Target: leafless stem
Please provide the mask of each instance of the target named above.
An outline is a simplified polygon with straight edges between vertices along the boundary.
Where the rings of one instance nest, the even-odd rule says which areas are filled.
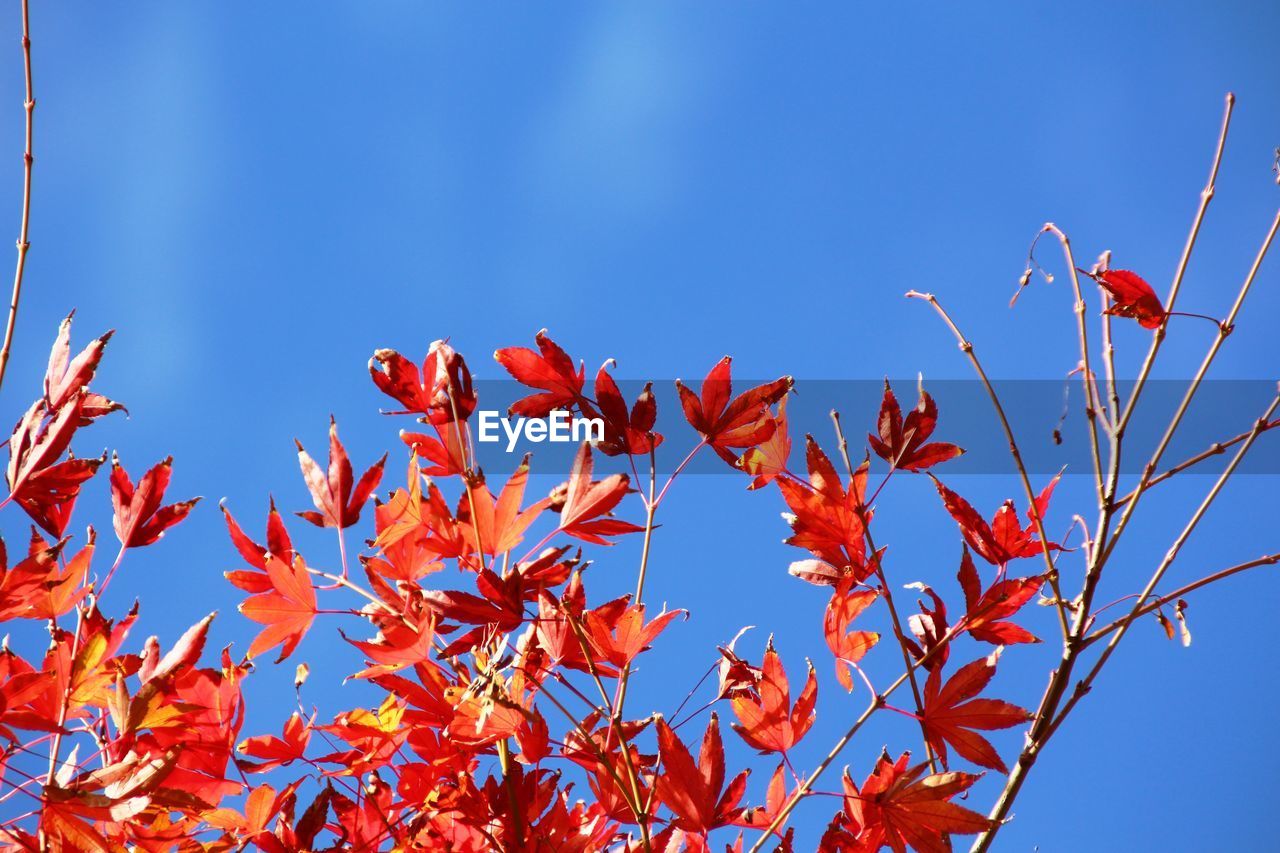
[[[1256,438],[1269,427],[1280,398],[1279,393],[1267,411],[1257,423],[1161,563],[1137,600],[1129,616],[1117,621],[1109,643],[1087,674],[1067,697],[1066,689],[1080,654],[1092,640],[1086,640],[1084,634],[1090,624],[1092,600],[1103,569],[1136,502],[1130,501],[1108,542],[1108,529],[1118,505],[1114,499],[1123,434],[1120,428],[1112,432],[1107,489],[1100,504],[1100,516],[1097,535],[1088,555],[1089,561],[1084,584],[1076,609],[1076,617],[1061,663],[1053,672],[1023,750],[990,814],[992,826],[976,838],[970,853],[981,853],[989,849],[1040,752],[1083,696],[1087,693],[1128,627],[1141,613],[1159,581]],[[1224,334],[1211,350],[1154,458],[1157,461],[1204,374]],[[1234,319],[1274,232],[1274,226],[1229,316]],[[1154,468],[1152,461],[1145,472],[1144,484]],[[1136,494],[1149,485],[1140,484]]]
[[[23,158],[24,168],[24,182],[20,231],[17,241],[17,257],[13,284],[3,343],[0,347],[0,384],[2,386],[10,355],[24,275],[26,258],[29,248],[29,230],[33,161],[33,121],[35,101],[33,92],[29,18],[29,0],[21,0],[22,38],[25,84],[25,146]]]
[[[651,447],[648,492],[645,502],[646,512],[641,556],[637,576],[637,583],[633,604],[641,604],[651,550],[653,532],[655,525],[655,515],[658,504],[656,482],[656,455]],[[622,726],[623,713],[631,671],[630,661],[626,661],[620,672],[614,700],[611,707],[611,719],[620,738],[631,784],[635,787],[638,807],[639,803],[638,785]],[[645,807],[639,807],[637,813],[644,849],[647,853],[652,849]]]
[[[1099,284],[1098,288],[1101,305],[1100,320],[1103,358],[1110,411],[1111,431],[1115,430],[1120,414],[1120,404],[1115,365],[1115,349],[1112,334],[1112,315],[1107,312],[1111,296]],[[1111,252],[1106,249],[1092,269],[1095,274],[1100,270],[1109,268]]]
[[[1002,825],[1036,757],[1096,677],[1130,622],[1118,626],[1107,649],[1060,710],[1079,652],[1085,647],[1084,632],[1089,624],[1092,601],[1103,568],[1133,512],[1143,491],[1150,486],[1151,477],[1225,337],[1228,335],[1277,228],[1274,223],[1238,295],[1229,317],[1219,325],[1219,333],[1142,475],[1139,485],[1126,500],[1125,508],[1108,539],[1113,514],[1121,505],[1114,500],[1124,432],[1166,333],[1167,320],[1158,328],[1123,413],[1119,412],[1108,317],[1102,318],[1109,393],[1117,420],[1111,433],[1109,484],[1101,499],[1098,533],[1089,554],[1089,564],[1076,612],[1076,620],[1061,663],[1053,672],[1025,747],[991,813],[992,827],[977,838],[972,848],[973,853],[986,851]],[[1212,166],[1165,305],[1168,310],[1172,310],[1209,203],[1212,198],[1235,97],[1229,94]],[[1225,480],[1224,476],[1170,553],[1135,606],[1135,611],[1142,607],[1160,577]],[[1259,432],[1256,428],[1240,450],[1244,451]],[[1241,452],[1228,468],[1227,477],[1242,456]],[[1105,254],[1100,264],[1109,261]]]
[[[394,609],[373,594],[347,578],[328,572],[308,566],[306,567],[307,573],[329,580],[335,588],[340,587],[345,588],[361,596],[369,601],[376,607],[390,615],[399,617],[403,620],[402,614],[397,613]],[[409,624],[406,619],[404,624]]]
[[[1121,440],[1116,430],[1108,434],[1109,446],[1106,482],[1099,500],[1099,516],[1095,535],[1090,537],[1085,549],[1087,564],[1081,592],[1076,602],[1074,620],[1065,641],[1061,660],[1051,675],[1018,758],[1005,781],[1005,785],[988,815],[990,821],[988,829],[978,835],[971,848],[971,853],[979,853],[988,849],[1007,817],[1031,769],[1052,732],[1050,722],[1063,698],[1081,649],[1080,639],[1087,627],[1090,610],[1104,564],[1103,544],[1113,517],[1112,500],[1118,487]]]
[[[524,847],[524,837],[523,817],[519,812],[519,799],[515,787],[514,779],[511,773],[511,760],[510,749],[507,739],[503,738],[497,745],[500,768],[503,775],[509,805],[512,815],[512,825],[516,838],[517,847]]]
[[[1213,444],[1205,450],[1173,466],[1160,474],[1149,479],[1145,485],[1144,492],[1155,486],[1208,459],[1224,454],[1226,450],[1245,440],[1255,432],[1256,427],[1240,433],[1233,437]],[[1129,502],[1137,493],[1137,489],[1117,499],[1114,504],[1117,508]],[[1280,420],[1273,420],[1263,426],[1262,431],[1266,431],[1280,426]]]
[[[1224,149],[1235,99],[1234,93],[1227,93],[1221,127],[1207,182],[1200,195],[1200,201],[1168,294],[1163,305],[1166,311],[1174,310],[1176,300],[1192,253],[1209,204],[1215,193],[1216,181]],[[1166,334],[1168,322],[1167,317],[1156,330],[1143,364],[1136,379],[1124,411],[1117,423],[1117,431],[1122,434],[1134,412],[1140,396]]]
[[[1076,316],[1081,369],[1083,374],[1086,402],[1086,413],[1098,495],[1101,497],[1104,486],[1103,467],[1096,420],[1101,409],[1100,396],[1092,368],[1085,315],[1086,305],[1080,285],[1078,271],[1069,238],[1058,226],[1051,222],[1046,222],[1040,234],[1048,233],[1053,235],[1061,245],[1071,280],[1075,299],[1073,309]]]
[[[1091,632],[1084,640],[1083,645],[1089,645],[1119,629],[1122,625],[1126,626],[1136,619],[1146,615],[1203,587],[1237,574],[1259,566],[1274,565],[1280,561],[1280,552],[1264,556],[1226,568],[1180,587],[1174,591],[1143,604],[1135,611]]]
[[[643,848],[647,851],[651,850],[648,810],[641,802],[638,774],[631,755],[631,748],[625,733],[620,702],[612,702],[604,685],[585,631],[581,623],[568,607],[561,607],[563,614],[574,632],[590,674],[600,694],[604,711],[609,715],[609,723],[619,741],[628,782],[635,805],[635,813],[641,832]],[[620,679],[617,696],[622,696],[623,685]]]
[[[640,804],[632,802],[628,796],[624,782],[602,748],[597,745],[592,732],[587,729],[580,719],[551,693],[544,684],[540,692],[560,711],[583,738],[583,743],[594,752],[597,760],[613,781],[643,828],[645,820],[642,816],[644,810]]]

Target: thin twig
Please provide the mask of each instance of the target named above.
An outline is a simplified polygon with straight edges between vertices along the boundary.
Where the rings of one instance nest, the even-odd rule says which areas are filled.
[[[646,851],[652,851],[647,806],[641,806],[639,777],[631,755],[631,746],[626,735],[620,707],[616,710],[606,690],[583,626],[567,605],[560,608],[575,635],[592,679],[600,693],[602,704],[602,712],[608,714],[610,726],[618,739],[627,776],[635,806],[634,812],[641,831],[642,845]]]
[[[1225,98],[1224,114],[1207,182],[1200,195],[1200,202],[1185,244],[1168,294],[1164,302],[1164,309],[1169,312],[1173,310],[1192,253],[1209,204],[1215,194],[1217,177],[1224,149],[1235,99],[1234,93],[1228,93]],[[1166,333],[1168,321],[1167,315],[1156,330],[1146,357],[1135,381],[1124,411],[1117,423],[1116,430],[1122,434],[1134,412],[1139,398],[1149,376]]]
[[[1113,633],[1111,642],[1068,698],[1066,691],[1080,653],[1086,645],[1084,634],[1092,620],[1092,601],[1104,568],[1143,491],[1149,487],[1151,476],[1223,340],[1229,333],[1280,222],[1278,215],[1244,282],[1227,320],[1219,326],[1219,335],[1205,359],[1134,492],[1111,533],[1109,529],[1118,504],[1115,499],[1126,417],[1111,431],[1108,485],[1100,503],[1098,531],[1090,553],[1083,588],[1076,607],[1076,618],[1061,661],[1052,674],[1023,749],[989,815],[991,826],[976,838],[970,853],[986,853],[1000,829],[1040,752],[1091,686],[1132,620],[1122,622]],[[1142,608],[1173,559],[1250,445],[1268,426],[1276,403],[1258,423],[1171,550],[1134,606],[1134,613]],[[1192,245],[1207,199],[1202,196],[1202,206],[1187,246]],[[1221,136],[1210,180],[1209,197],[1222,145]],[[1130,412],[1136,398],[1136,389],[1128,404]],[[1150,370],[1150,358],[1143,370]],[[1228,97],[1228,116],[1232,99]]]
[[[1199,589],[1223,579],[1256,567],[1274,565],[1280,561],[1280,552],[1264,556],[1226,568],[1187,584],[1140,607],[1136,612],[1122,617],[1103,627],[1095,630],[1086,637],[1082,644],[1087,646],[1127,624]],[[1136,595],[1129,597],[1141,597]]]
[[[1109,403],[1110,430],[1114,431],[1120,415],[1120,404],[1115,365],[1115,350],[1112,334],[1112,315],[1108,311],[1111,295],[1099,283],[1098,288],[1102,311],[1099,316],[1102,339],[1102,349]],[[1111,253],[1109,249],[1100,255],[1097,263],[1093,266],[1091,275],[1095,276],[1100,270],[1109,269]]]
[[[24,176],[21,224],[17,244],[17,257],[13,284],[3,344],[0,348],[0,385],[3,384],[13,340],[25,269],[25,263],[30,244],[29,232],[33,162],[33,120],[35,101],[33,92],[29,14],[29,0],[21,0],[22,41],[25,83],[25,123]]]
[[[1104,487],[1104,479],[1100,445],[1096,421],[1100,408],[1100,396],[1091,364],[1085,313],[1087,308],[1080,285],[1077,266],[1068,236],[1054,223],[1048,221],[1042,228],[1041,235],[1048,233],[1053,235],[1061,245],[1071,280],[1075,300],[1073,309],[1077,322],[1077,330],[1086,401],[1085,412],[1087,420],[1098,496],[1101,497]]]
[[[1144,492],[1182,472],[1208,459],[1224,454],[1226,450],[1245,440],[1256,431],[1252,428],[1238,434],[1232,438],[1216,442],[1205,450],[1173,466],[1160,474],[1149,479],[1145,485]],[[1137,493],[1137,489],[1117,499],[1114,504],[1117,508],[1129,502]],[[1280,426],[1280,419],[1265,424],[1262,431],[1266,431]]]

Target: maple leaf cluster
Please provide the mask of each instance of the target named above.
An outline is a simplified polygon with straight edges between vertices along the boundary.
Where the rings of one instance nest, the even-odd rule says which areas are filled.
[[[565,481],[541,498],[527,496],[534,461],[526,455],[500,484],[477,468],[469,420],[478,403],[467,361],[443,340],[433,344],[421,366],[395,352],[380,349],[369,364],[373,381],[399,404],[386,414],[415,416],[425,429],[401,431],[409,452],[404,482],[378,494],[371,510],[363,504],[381,485],[385,456],[355,483],[348,455],[332,423],[327,470],[300,449],[301,471],[315,507],[299,516],[338,531],[340,567],[319,568],[295,548],[283,516],[271,505],[263,544],[256,543],[226,509],[227,528],[245,564],[227,577],[247,595],[241,611],[263,626],[248,651],[251,659],[278,649],[277,662],[294,655],[321,613],[317,592],[359,596],[348,612],[367,621],[372,637],[343,636],[364,661],[352,676],[384,691],[378,706],[339,713],[328,722],[295,713],[280,731],[243,740],[238,767],[249,776],[297,768],[278,790],[312,790],[307,837],[401,849],[709,850],[713,833],[769,830],[790,850],[792,831],[769,827],[802,791],[779,767],[760,806],[748,801],[748,768],[729,773],[717,705],[722,702],[744,744],[765,755],[792,755],[816,723],[819,675],[811,664],[797,692],[772,641],[756,663],[722,648],[718,691],[709,703],[680,719],[629,713],[624,700],[635,663],[686,611],[653,612],[634,595],[592,600],[588,594],[589,548],[607,548],[623,536],[655,536],[654,517],[681,464],[660,491],[637,492],[632,478],[669,439],[655,431],[658,401],[650,382],[635,400],[624,399],[607,360],[589,384],[586,370],[543,330],[532,348],[509,347],[494,354],[499,365],[531,392],[510,406],[511,415],[540,418],[561,410],[604,421],[604,438],[579,447]],[[852,671],[881,637],[854,624],[879,598],[880,551],[869,547],[868,461],[843,479],[815,439],[806,437],[806,474],[792,473],[785,411],[789,376],[735,393],[727,357],[695,388],[677,382],[676,398],[697,439],[684,463],[706,448],[749,478],[753,490],[776,484],[789,510],[790,544],[811,552],[791,573],[832,592],[823,622],[841,685],[853,689]],[[855,787],[823,845],[943,845],[949,834],[976,831],[985,821],[951,800],[978,777],[901,767],[875,770],[876,808],[858,806]],[[994,673],[995,655],[981,658],[942,683],[939,652],[912,644],[931,674],[921,718],[931,749],[996,769],[999,753],[978,732],[1025,723],[1026,711],[979,695]],[[888,386],[871,449],[895,471],[917,473],[961,454],[955,445],[931,442],[938,409],[926,392],[905,418]],[[954,632],[997,641],[1023,603],[980,591]],[[233,829],[231,840],[287,849],[298,826],[291,811],[275,809],[272,840]],[[373,516],[366,547],[349,563],[343,531]],[[351,825],[337,806],[363,791],[365,822]],[[597,454],[624,458],[623,471],[597,475]],[[696,747],[680,729],[704,713],[703,735]]]
[[[200,619],[167,651],[154,636],[132,651],[128,639],[139,614],[136,604],[123,618],[108,617],[98,603],[128,551],[154,544],[191,512],[198,499],[165,504],[173,464],[165,458],[135,482],[114,456],[109,477],[113,527],[120,546],[111,568],[94,570],[97,534],[90,526],[77,546],[68,530],[84,485],[96,475],[107,459],[76,457],[70,447],[78,433],[124,406],[90,389],[111,334],[102,335],[72,357],[70,316],[61,325],[49,359],[42,395],[26,410],[9,440],[8,495],[0,506],[19,506],[33,522],[25,549],[13,556],[0,540],[0,613],[3,619],[47,622],[50,638],[42,657],[25,658],[7,645],[0,652],[0,735],[8,744],[1,767],[6,783],[36,799],[40,807],[0,826],[0,839],[9,850],[118,850],[126,846],[156,849],[200,831],[206,814],[225,798],[239,794],[242,786],[226,778],[244,711],[240,681],[247,670],[225,651],[215,666],[198,666],[213,616]],[[47,768],[23,762],[42,748],[48,759]]]
[[[527,455],[498,483],[476,465],[470,419],[479,401],[467,361],[445,341],[432,344],[421,366],[391,350],[377,351],[369,366],[375,386],[399,405],[386,414],[417,418],[421,429],[401,431],[404,479],[388,486],[385,454],[358,476],[332,418],[323,462],[297,443],[301,482],[313,505],[295,516],[336,538],[334,554],[304,555],[285,515],[270,501],[261,538],[221,508],[239,564],[226,573],[256,634],[239,657],[225,648],[214,666],[200,666],[213,616],[200,619],[167,651],[154,637],[134,651],[129,639],[139,611],[113,621],[98,609],[120,559],[99,580],[91,568],[94,533],[71,555],[66,530],[81,488],[107,458],[82,460],[68,450],[74,433],[121,406],[88,390],[108,335],[70,358],[68,321],[55,345],[43,391],[10,438],[9,498],[36,522],[26,554],[2,575],[0,602],[5,619],[48,620],[53,640],[42,661],[3,651],[1,735],[16,748],[51,754],[53,770],[29,778],[40,807],[0,827],[3,842],[17,849],[261,850],[276,853],[316,850],[710,850],[716,834],[737,850],[749,836],[793,850],[792,807],[813,794],[794,768],[819,715],[819,668],[809,662],[795,681],[772,639],[754,661],[730,644],[718,651],[714,693],[696,709],[665,716],[626,707],[637,663],[688,611],[653,607],[642,600],[647,547],[636,593],[601,598],[589,567],[621,539],[651,540],[666,491],[695,456],[708,449],[757,490],[775,486],[787,510],[788,544],[806,553],[789,571],[830,597],[817,611],[843,696],[868,679],[860,665],[884,637],[888,549],[873,544],[874,502],[892,477],[925,474],[963,451],[932,439],[939,410],[924,388],[905,417],[888,383],[866,457],[842,473],[813,436],[805,436],[803,472],[793,471],[785,403],[794,383],[785,376],[735,394],[729,358],[719,361],[696,388],[677,382],[674,399],[693,433],[684,459],[661,488],[635,489],[639,466],[652,466],[669,439],[655,432],[658,401],[650,382],[635,400],[625,400],[606,360],[594,379],[543,331],[532,348],[498,350],[497,363],[530,391],[510,412],[532,418],[562,409],[605,422],[604,438],[580,446],[561,484],[540,496],[529,495],[535,461]],[[1041,587],[1042,576],[1010,577],[1009,564],[1060,547],[1035,535],[1053,487],[1041,493],[1028,526],[1007,503],[990,523],[938,480],[943,509],[957,521],[965,544],[958,580],[965,612],[952,621],[941,595],[927,587],[918,613],[893,629],[911,669],[923,675],[915,717],[930,760],[880,759],[860,787],[847,776],[820,850],[949,850],[949,837],[986,829],[986,819],[956,801],[979,777],[950,767],[955,760],[1004,773],[1001,755],[985,733],[1026,723],[1027,711],[986,694],[1002,647],[1037,641],[1015,618]],[[320,618],[335,618],[352,656],[350,678],[370,686],[372,703],[323,715],[302,704],[269,731],[245,732],[244,684],[256,670],[298,657]],[[134,482],[115,459],[109,477],[119,554],[151,545],[195,508],[195,500],[164,504],[173,464],[167,458]],[[749,766],[730,769],[721,716],[747,748],[778,762],[760,801],[751,800]],[[962,635],[997,648],[947,674],[952,647]],[[882,482],[870,489],[872,453],[886,464]],[[301,699],[310,668],[300,663],[292,675]],[[993,578],[983,581],[971,555],[993,564]],[[622,471],[598,471],[601,458],[619,457]]]

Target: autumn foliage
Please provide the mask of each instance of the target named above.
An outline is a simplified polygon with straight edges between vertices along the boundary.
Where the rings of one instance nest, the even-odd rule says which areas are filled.
[[[71,851],[675,851],[796,849],[795,806],[821,803],[826,822],[808,833],[823,853],[948,850],[962,836],[987,849],[1039,752],[1088,689],[1129,624],[1147,615],[1183,617],[1182,591],[1156,593],[1174,548],[1124,615],[1108,623],[1092,601],[1108,553],[1145,491],[1164,479],[1152,465],[1125,495],[1114,459],[1098,454],[1099,522],[1050,537],[1051,502],[1058,477],[1031,482],[995,391],[993,431],[1006,430],[1019,470],[1013,497],[988,513],[947,484],[947,463],[964,452],[946,439],[946,419],[922,383],[908,411],[887,382],[878,414],[865,412],[866,452],[851,449],[838,415],[830,438],[791,435],[786,410],[792,378],[741,388],[725,356],[698,382],[660,398],[652,383],[628,400],[606,361],[594,378],[547,333],[494,353],[500,369],[529,390],[510,411],[531,418],[562,410],[604,421],[604,439],[582,445],[550,494],[530,494],[534,458],[512,459],[509,472],[480,471],[471,420],[480,402],[470,364],[444,340],[411,357],[383,348],[368,363],[373,384],[388,399],[390,450],[379,459],[351,459],[332,420],[325,454],[296,447],[305,502],[291,515],[270,502],[265,517],[224,505],[229,581],[237,591],[248,644],[206,650],[212,615],[201,617],[171,647],[133,633],[145,611],[110,615],[112,582],[131,550],[153,547],[197,508],[197,499],[172,500],[170,458],[132,476],[114,456],[109,467],[115,557],[94,559],[99,535],[71,524],[82,488],[108,461],[74,454],[72,441],[123,406],[92,389],[109,333],[72,354],[70,317],[58,331],[42,388],[10,435],[4,508],[27,517],[31,529],[0,552],[0,619],[47,624],[48,647],[0,651],[0,736],[6,744],[0,800],[18,807],[0,826],[3,849]],[[700,706],[667,716],[627,701],[637,662],[701,602],[660,610],[644,599],[646,576],[668,568],[649,559],[666,498],[692,460],[703,453],[783,512],[794,563],[776,570],[778,582],[817,586],[823,601],[809,614],[831,657],[814,663],[784,656],[784,642],[719,647]],[[1174,313],[1138,274],[1099,264],[1079,272],[1064,237],[1066,268],[1096,283],[1101,307],[1079,321],[1090,434],[1116,446],[1129,410],[1091,362],[1085,320],[1110,337],[1112,318],[1150,330],[1157,350]],[[917,509],[955,520],[955,538],[942,549],[955,573],[905,597],[875,515],[905,477],[931,478],[938,499]],[[349,677],[376,690],[377,702],[323,713],[302,703],[308,672],[299,655],[317,630],[338,631],[349,654]],[[288,666],[300,696],[269,731],[245,730],[246,704],[258,669]],[[913,737],[863,767],[833,768],[844,747],[874,714],[907,716]],[[585,569],[625,537],[644,543],[633,593],[606,599]],[[796,766],[797,745],[811,746],[822,693],[847,732],[814,767]],[[997,676],[1003,655],[1041,655],[1052,671],[1042,698]],[[332,553],[302,554],[293,535],[305,523],[328,531]],[[901,676],[876,685],[860,665],[869,654],[897,661]],[[989,809],[969,793],[982,774],[1000,775],[1005,790]],[[913,293],[936,309],[985,381],[972,345],[933,296]],[[1026,626],[1035,607],[1054,613],[1062,637],[1037,636]],[[1274,423],[1275,403],[1235,445],[1241,454]],[[680,434],[655,433],[660,405],[683,416]],[[1023,729],[1023,747],[998,749],[991,732]],[[734,766],[725,739],[738,738],[756,759]],[[699,689],[676,685],[671,706]],[[660,478],[658,453],[678,462]]]

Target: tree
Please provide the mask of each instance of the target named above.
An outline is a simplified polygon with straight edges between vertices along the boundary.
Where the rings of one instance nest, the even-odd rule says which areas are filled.
[[[385,454],[358,477],[332,420],[325,466],[298,443],[301,477],[314,505],[300,520],[332,532],[339,567],[329,570],[297,548],[287,518],[271,503],[261,542],[223,506],[228,534],[242,565],[227,573],[255,635],[239,660],[228,651],[202,667],[212,614],[199,620],[170,648],[129,636],[140,612],[108,617],[105,594],[128,552],[153,545],[196,508],[197,499],[166,503],[173,464],[166,458],[134,481],[116,457],[109,473],[118,556],[98,579],[93,528],[79,541],[68,531],[82,488],[108,460],[73,455],[75,437],[122,406],[90,388],[111,333],[72,353],[70,316],[58,331],[41,393],[20,418],[9,441],[6,507],[33,522],[26,551],[0,554],[0,619],[48,623],[48,649],[0,651],[0,737],[6,743],[0,797],[27,807],[0,824],[0,842],[14,850],[628,850],[793,849],[793,810],[805,799],[829,795],[833,812],[820,850],[949,850],[954,836],[974,836],[972,850],[989,849],[1042,751],[1089,691],[1134,623],[1150,615],[1187,642],[1184,598],[1204,586],[1280,559],[1271,553],[1164,592],[1163,581],[1182,548],[1258,438],[1278,424],[1279,395],[1248,429],[1170,467],[1163,456],[1233,325],[1280,224],[1278,213],[1231,308],[1158,445],[1132,484],[1120,473],[1127,431],[1158,356],[1184,313],[1174,310],[1214,185],[1233,102],[1230,96],[1213,165],[1172,286],[1163,301],[1138,273],[1111,268],[1109,254],[1082,270],[1065,233],[1050,223],[1072,285],[1097,514],[1056,539],[1048,533],[1055,479],[1033,484],[999,395],[970,341],[935,296],[911,291],[940,316],[991,399],[993,429],[1011,448],[1018,494],[987,517],[942,479],[961,447],[933,438],[943,420],[923,385],[906,414],[888,382],[863,457],[853,456],[839,415],[833,412],[834,441],[805,437],[802,466],[794,461],[785,404],[795,384],[788,376],[734,393],[730,358],[717,362],[696,389],[680,383],[663,402],[650,385],[628,400],[605,362],[594,378],[544,331],[532,347],[501,348],[496,362],[530,391],[511,412],[536,419],[560,410],[603,423],[603,438],[580,444],[562,486],[539,498],[526,495],[534,463],[527,455],[500,484],[478,468],[472,422],[480,400],[467,361],[444,340],[432,343],[420,364],[392,350],[378,350],[369,364],[373,383],[421,426],[400,434],[404,475],[384,488]],[[829,592],[827,605],[811,614],[832,652],[831,668],[786,661],[771,641],[757,660],[728,644],[708,671],[705,704],[667,717],[627,705],[636,664],[685,610],[654,611],[644,592],[665,499],[695,458],[710,453],[743,474],[752,490],[777,489],[798,554],[789,575]],[[286,665],[321,619],[356,620],[365,633],[350,637],[352,677],[377,690],[378,702],[328,715],[280,708],[278,730],[245,733],[246,692],[256,667]],[[923,586],[919,613],[894,600],[894,568],[877,536],[876,509],[905,477],[932,477],[939,499],[917,509],[954,518],[960,555],[954,596]],[[1109,561],[1147,492],[1211,457],[1229,452],[1230,460],[1141,587],[1108,622],[1094,597]],[[886,711],[912,718],[923,759],[899,749],[820,791],[818,784],[871,718]],[[812,734],[819,694],[835,687],[865,695],[865,707],[817,766],[801,771],[791,751]],[[643,542],[634,593],[605,601],[589,597],[588,564],[624,536]],[[1013,685],[991,687],[1004,654],[1036,656],[1050,667],[1049,686],[1029,710],[1006,698]],[[1132,321],[1151,335],[1138,377],[1122,401],[1111,323]],[[761,800],[751,795],[748,768],[728,766],[721,716],[771,773]],[[1004,790],[985,815],[962,797],[983,771],[1004,776]],[[1060,635],[1041,644],[1023,623],[1033,601],[1053,610]],[[869,653],[901,657],[901,675],[877,686],[859,665]],[[1,371],[10,348],[29,239],[25,215]],[[681,436],[657,434],[657,407],[678,404],[689,429]],[[985,732],[1025,727],[1021,752],[1002,756]],[[30,188],[30,39],[23,40],[28,72],[25,212]],[[466,589],[438,584],[446,566],[462,572]],[[675,445],[678,463],[664,479],[656,460]],[[352,529],[368,533],[367,546],[349,550]],[[294,681],[300,698],[309,672],[298,664]],[[1037,268],[1034,242],[1020,291]],[[1095,311],[1085,301],[1087,282],[1098,287]],[[597,473],[602,456],[624,471]]]

